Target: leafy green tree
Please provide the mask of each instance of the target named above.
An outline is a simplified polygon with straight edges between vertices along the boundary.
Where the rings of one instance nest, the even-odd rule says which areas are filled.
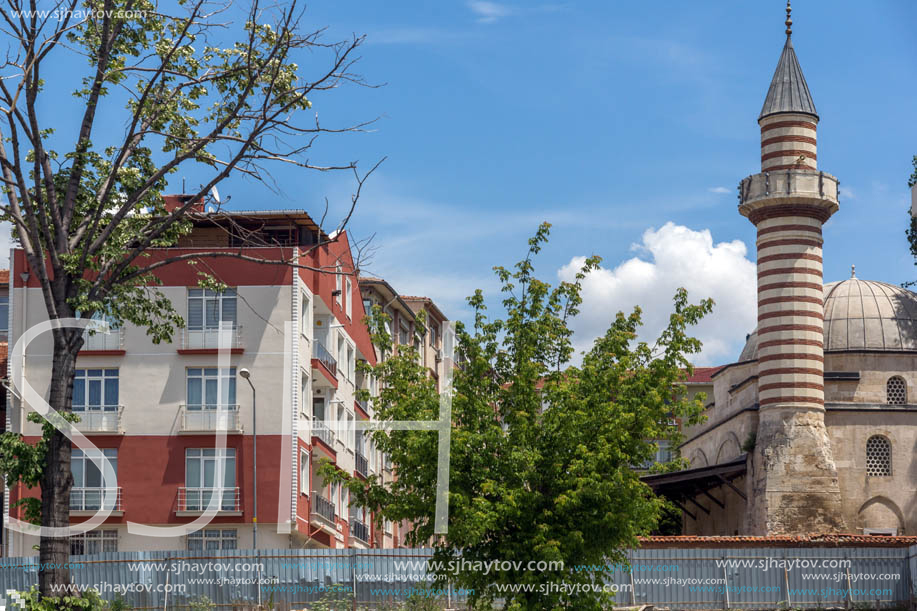
[[[912,215],[911,211],[908,211],[909,223],[906,233],[911,253],[917,260],[917,218]],[[908,187],[913,188],[917,183],[917,154],[912,158],[913,171],[908,180]],[[905,282],[903,286],[912,286],[917,284],[917,281]]]
[[[391,457],[398,478],[389,484],[372,475],[367,482],[350,478],[326,464],[320,467],[323,477],[346,482],[354,504],[365,506],[388,519],[410,521],[409,543],[435,543],[435,561],[449,561],[458,553],[466,563],[501,561],[518,564],[485,572],[470,570],[451,575],[444,564],[437,578],[474,591],[474,602],[484,604],[496,597],[506,597],[511,605],[527,609],[557,608],[597,609],[609,601],[600,588],[609,571],[576,571],[575,566],[624,562],[623,550],[654,529],[664,505],[641,480],[633,467],[653,459],[656,438],[677,441],[679,432],[668,424],[674,416],[688,424],[700,421],[702,399],[686,399],[682,380],[691,369],[688,356],[699,351],[702,345],[686,331],[713,308],[710,300],[691,306],[683,289],[676,293],[670,321],[654,344],[638,340],[641,312],[617,313],[604,336],[597,338],[578,366],[568,365],[574,355],[571,322],[580,309],[583,277],[599,265],[599,258],[589,258],[574,280],[553,286],[535,277],[533,259],[547,240],[550,225],[544,224],[529,242],[528,256],[512,269],[494,268],[502,284],[504,317],[489,318],[481,291],[469,299],[474,318],[470,328],[458,324],[457,343],[461,367],[455,370],[452,422],[448,533],[442,537],[433,533],[438,436],[422,431],[377,431],[372,434],[377,447]],[[380,381],[379,395],[373,402],[378,420],[437,420],[440,396],[410,347],[399,347],[398,353],[367,369]],[[384,351],[392,346],[380,310],[369,320],[377,346]],[[532,592],[499,593],[494,586],[519,583],[535,587]],[[531,561],[563,562],[563,568],[527,570]],[[555,589],[561,583],[582,588],[575,594]]]
[[[264,7],[257,1],[238,6],[201,0],[183,0],[163,6],[148,0],[58,0],[49,4],[31,0],[0,0],[0,31],[6,48],[0,81],[0,174],[4,195],[0,219],[11,222],[51,321],[100,313],[119,323],[128,322],[145,328],[154,341],[170,340],[173,329],[184,322],[157,287],[155,272],[166,266],[226,255],[275,266],[293,261],[255,257],[243,249],[151,256],[151,250],[174,246],[192,227],[191,217],[207,222],[197,207],[209,199],[214,187],[233,175],[271,183],[270,169],[282,166],[321,171],[346,170],[357,178],[354,206],[364,179],[353,164],[316,165],[308,160],[312,145],[321,134],[360,131],[361,125],[324,127],[310,110],[313,100],[348,83],[362,84],[352,69],[362,38],[326,43],[320,30],[306,30],[296,0]],[[41,486],[40,507],[30,506],[30,515],[49,528],[69,525],[71,442],[62,432],[46,426],[41,443],[30,451],[13,435],[2,440],[4,456],[22,458],[20,466],[3,461],[9,481]],[[84,340],[81,329],[58,327],[53,330],[52,371],[48,402],[58,413],[70,413],[76,356]],[[67,539],[43,537],[40,544],[39,592],[48,597],[53,587],[69,585]],[[180,173],[201,179],[176,207],[165,207],[162,195],[170,178]],[[74,97],[83,108],[77,120],[56,109]],[[245,232],[251,246],[268,245]]]

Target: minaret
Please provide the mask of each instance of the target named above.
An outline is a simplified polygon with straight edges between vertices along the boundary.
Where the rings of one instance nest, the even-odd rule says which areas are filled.
[[[758,120],[761,131],[761,173],[746,177],[739,185],[739,209],[757,228],[758,324],[758,387],[759,421],[752,467],[752,494],[747,528],[754,534],[784,534],[839,531],[844,529],[837,473],[824,420],[822,226],[838,208],[838,179],[817,169],[816,129],[819,118],[792,44],[790,6],[787,2],[786,41]]]

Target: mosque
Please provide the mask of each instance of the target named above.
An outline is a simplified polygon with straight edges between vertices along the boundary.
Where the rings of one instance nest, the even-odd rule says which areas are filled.
[[[758,120],[761,132],[761,171],[740,181],[738,211],[756,226],[758,321],[737,362],[707,371],[689,382],[689,390],[707,392],[706,422],[685,430],[680,453],[691,462],[687,470],[645,477],[644,482],[682,508],[684,535],[773,535],[838,532],[883,535],[917,535],[917,331],[917,294],[894,285],[857,278],[854,269],[846,280],[824,284],[822,272],[822,225],[839,210],[838,179],[817,167],[817,125],[820,119],[792,44],[790,9],[788,2],[785,43]]]

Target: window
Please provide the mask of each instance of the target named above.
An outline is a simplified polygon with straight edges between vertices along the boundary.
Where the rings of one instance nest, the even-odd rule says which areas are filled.
[[[408,345],[410,342],[410,331],[407,325],[401,324],[399,331],[399,344],[404,345]]]
[[[351,382],[355,381],[355,350],[354,346],[348,343],[346,350],[346,359],[345,363],[347,368],[347,374],[348,378]]]
[[[336,358],[339,366],[338,370],[346,376],[348,372],[347,363],[347,358],[346,349],[347,345],[345,340],[343,334],[339,334],[338,339],[338,346]]]
[[[301,299],[300,326],[301,336],[308,336],[312,326],[312,312],[311,301],[308,295],[303,294]]]
[[[234,329],[237,322],[236,290],[226,289],[219,293],[209,289],[188,289],[188,330],[192,331],[211,330],[219,330],[221,322],[231,322]]]
[[[330,491],[331,495],[331,499],[330,499],[334,506],[336,516],[341,516],[341,505],[340,484],[337,482],[331,484]]]
[[[335,287],[336,293],[335,300],[340,306],[342,302],[342,283],[343,285],[342,267],[340,263],[337,263],[335,270]]]
[[[365,314],[367,315],[371,315],[372,313],[372,307],[373,303],[372,300],[367,298],[362,301]]]
[[[309,418],[309,414],[308,403],[311,397],[310,381],[310,377],[305,371],[301,371],[300,407],[300,416],[303,418]]]
[[[890,405],[904,405],[907,401],[907,385],[904,379],[899,376],[894,376],[889,379],[886,386],[887,398],[887,403]]]
[[[299,485],[300,491],[302,495],[308,495],[309,487],[309,477],[310,473],[309,464],[309,453],[306,451],[301,451],[300,458],[300,465],[299,474],[300,480]]]
[[[84,555],[118,551],[118,534],[117,530],[93,530],[88,532],[77,535],[70,536],[70,555]]]
[[[102,508],[103,504],[109,509],[113,510],[118,507],[118,494],[105,494],[105,489],[117,489],[117,449],[104,449],[85,452],[77,448],[71,450],[71,470],[73,478],[73,483],[70,500],[70,511],[96,511]],[[103,478],[103,458],[109,461],[114,472],[114,482]]]
[[[8,328],[9,306],[9,296],[0,296],[0,341],[8,341]]]
[[[119,402],[119,369],[76,369],[73,390],[72,406],[75,412],[84,412],[117,411]]]
[[[345,313],[348,318],[352,318],[352,280],[348,277],[345,281]]]
[[[891,443],[888,438],[882,435],[874,435],[868,439],[866,446],[866,470],[867,476],[890,476],[892,473],[892,448]]]
[[[203,529],[187,535],[187,549],[190,551],[203,551],[232,550],[237,549],[238,541],[237,529]]]
[[[432,323],[429,328],[430,338],[430,346],[434,348],[438,347],[438,339],[436,325]]]
[[[184,502],[179,505],[185,511],[202,511],[208,507],[212,497],[217,496],[217,507],[224,511],[232,511],[237,509],[238,505],[237,491],[235,487],[236,477],[235,450],[231,448],[225,449],[190,449],[186,450],[186,470]],[[222,482],[218,477],[218,470],[222,467]]]
[[[187,410],[198,411],[204,409],[214,410],[218,407],[236,406],[236,368],[222,369],[222,376],[217,368],[187,368]]]

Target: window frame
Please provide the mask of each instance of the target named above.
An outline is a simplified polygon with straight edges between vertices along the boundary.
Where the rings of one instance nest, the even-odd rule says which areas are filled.
[[[219,330],[222,322],[231,322],[234,330],[238,325],[238,291],[234,288],[228,288],[222,291],[193,287],[189,287],[186,295],[188,318],[187,331],[212,331]],[[216,303],[216,326],[208,324],[207,316],[208,310],[207,305],[210,301]],[[192,304],[200,301],[200,326],[193,322],[192,315]],[[224,301],[233,301],[232,318],[224,318]]]
[[[879,433],[868,436],[865,446],[865,465],[866,477],[891,477],[894,473],[894,445],[891,440],[886,434]],[[886,464],[882,465],[877,465],[878,459],[870,455],[877,450],[870,447],[874,440],[884,445],[887,449]],[[881,466],[881,469],[876,468]]]
[[[119,534],[117,529],[95,529],[82,533],[69,536],[70,550],[70,555],[90,555],[100,553],[105,553],[118,552],[118,546]],[[99,544],[100,551],[87,551],[89,545],[95,543]],[[83,552],[74,551],[74,544],[81,544],[83,547]],[[113,543],[113,549],[105,549],[106,545]]]
[[[908,384],[904,377],[900,375],[892,375],[886,382],[886,405],[907,405],[908,397]],[[902,397],[900,401],[897,400],[893,401],[890,392],[892,384],[897,384],[900,383],[901,388],[899,389],[895,389],[895,393],[900,390],[902,394]]]
[[[187,551],[212,551],[233,550],[238,549],[238,529],[234,528],[205,528],[186,535],[186,547]],[[220,547],[214,548],[208,548],[205,544],[209,541],[217,541]],[[191,545],[198,540],[202,541],[200,548]],[[232,540],[233,546],[228,546],[224,544]],[[209,533],[220,533],[215,536]],[[230,536],[226,533],[232,533]]]
[[[236,383],[237,369],[233,366],[222,370],[218,367],[186,367],[185,406],[189,411],[202,411],[222,409],[238,405],[238,400]],[[201,403],[191,403],[190,384],[192,379],[200,379],[200,389]],[[217,383],[217,398],[216,403],[207,403],[207,383],[215,379]],[[227,401],[221,402],[220,381],[221,377],[224,381],[224,385],[228,380],[228,385],[225,391]],[[191,374],[199,370],[200,374]]]
[[[120,395],[120,381],[119,368],[106,368],[81,368],[75,370],[74,387],[71,402],[71,406],[74,412],[113,412],[118,410]],[[97,406],[90,403],[91,385],[94,381],[99,383],[100,402]],[[111,390],[105,381],[114,381],[114,391],[115,397],[113,402],[107,400]],[[82,404],[76,401],[77,389],[78,385],[82,385]]]

